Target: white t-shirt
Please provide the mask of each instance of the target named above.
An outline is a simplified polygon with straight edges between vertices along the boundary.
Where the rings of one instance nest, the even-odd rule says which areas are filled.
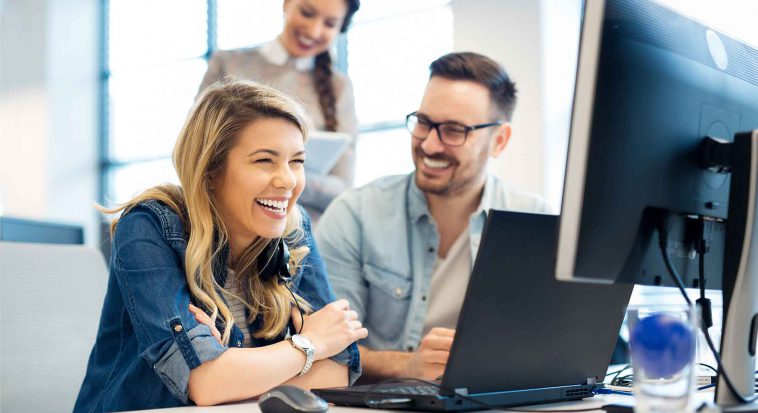
[[[472,259],[469,246],[470,237],[467,227],[454,242],[449,250],[446,258],[438,257],[432,274],[429,300],[422,337],[426,335],[433,327],[443,327],[455,330],[471,273],[471,265]]]

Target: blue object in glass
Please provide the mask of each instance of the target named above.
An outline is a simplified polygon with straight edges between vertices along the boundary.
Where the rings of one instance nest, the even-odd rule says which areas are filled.
[[[681,319],[665,314],[655,314],[641,320],[631,331],[630,344],[633,362],[637,364],[652,377],[663,378],[669,378],[682,371],[687,365],[693,361],[695,353],[695,338],[692,329]]]

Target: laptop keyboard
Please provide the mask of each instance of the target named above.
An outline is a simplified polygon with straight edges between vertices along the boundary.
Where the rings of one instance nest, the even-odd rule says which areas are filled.
[[[380,393],[406,394],[411,395],[435,395],[439,394],[439,390],[437,387],[428,385],[419,385],[415,386],[409,386],[387,387],[381,388],[373,391],[375,392]]]

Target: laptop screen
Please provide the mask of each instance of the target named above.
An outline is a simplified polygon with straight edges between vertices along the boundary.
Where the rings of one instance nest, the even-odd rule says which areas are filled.
[[[468,390],[469,394],[484,392],[582,384],[592,379],[602,382],[614,348],[633,285],[580,284],[557,281],[554,275],[558,218],[554,216],[490,210],[456,330],[456,336],[442,383],[445,388]]]

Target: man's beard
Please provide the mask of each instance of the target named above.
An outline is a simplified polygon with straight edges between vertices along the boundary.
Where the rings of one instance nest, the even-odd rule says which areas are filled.
[[[457,176],[458,170],[456,169],[448,180],[439,184],[430,182],[430,180],[422,178],[419,174],[422,174],[417,165],[415,178],[417,186],[422,192],[435,195],[444,196],[452,194],[460,187],[457,183]],[[448,156],[438,154],[431,156],[426,155],[420,148],[417,148],[415,152],[416,156],[416,162],[423,163],[423,159],[426,158],[438,161],[445,161],[449,163],[448,168],[456,168],[460,166],[456,159]]]
[[[417,148],[415,152],[416,162],[423,163],[423,158],[426,157],[433,160],[442,160],[450,163],[449,168],[455,168],[455,170],[448,180],[440,184],[434,184],[425,179],[419,177],[419,171],[417,166],[415,173],[415,179],[417,187],[423,192],[428,194],[440,196],[453,196],[459,193],[464,192],[467,187],[475,183],[480,178],[482,170],[478,172],[471,170],[478,165],[486,165],[488,154],[486,149],[480,152],[476,159],[472,159],[468,167],[462,169],[462,165],[454,158],[443,155],[426,156],[421,148]]]

